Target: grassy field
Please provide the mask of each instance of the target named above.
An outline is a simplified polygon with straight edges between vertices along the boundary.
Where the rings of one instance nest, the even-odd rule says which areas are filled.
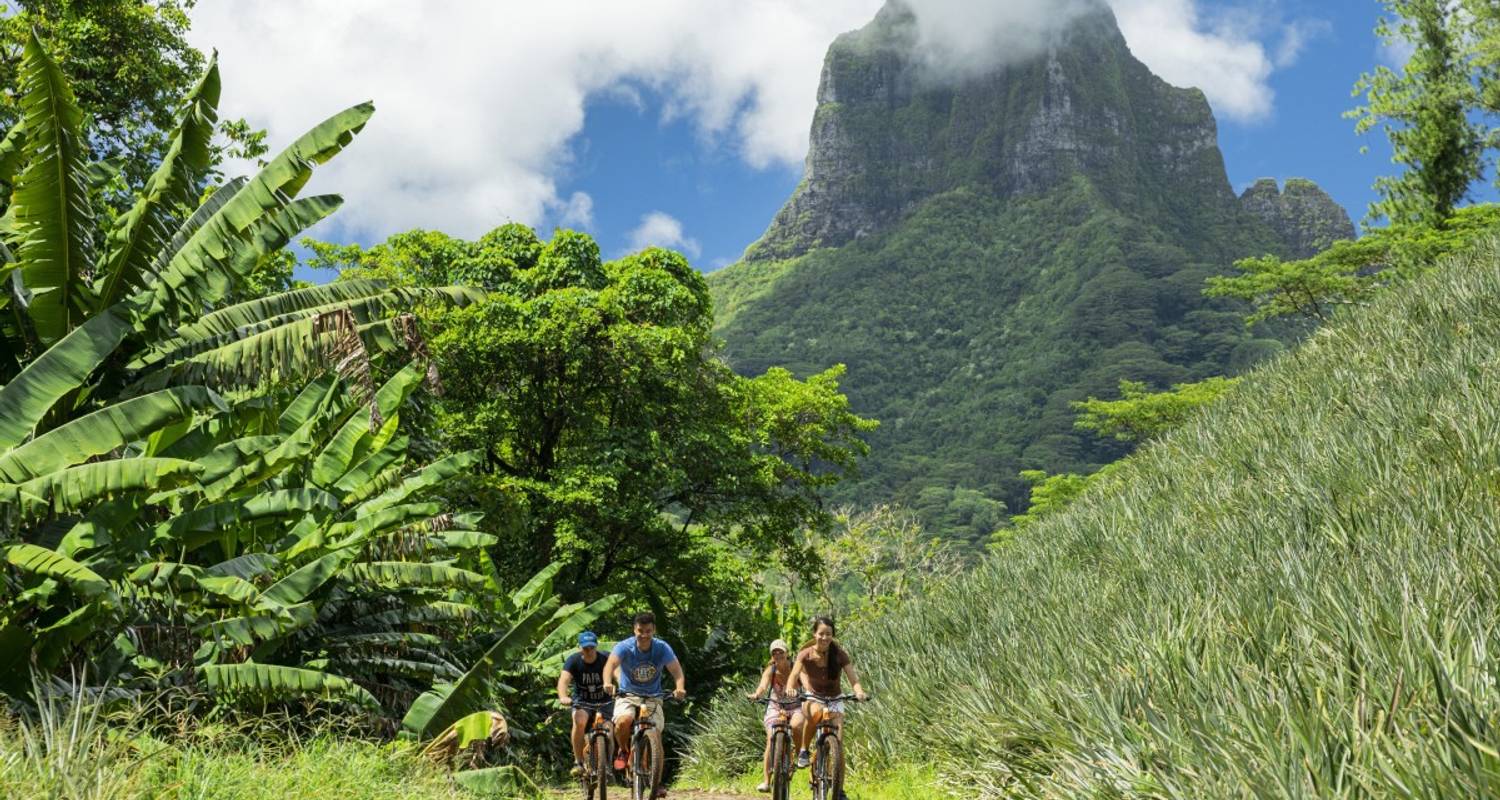
[[[1472,797],[1500,795],[1500,399],[1500,255],[1493,241],[1316,333],[1303,347],[1254,372],[1241,388],[1184,428],[1131,458],[1115,477],[1065,513],[1036,527],[968,578],[851,635],[849,644],[879,701],[855,713],[850,756],[863,763],[932,765],[939,781],[965,797]],[[700,761],[743,760],[754,738],[726,717],[699,738]]]
[[[83,705],[60,704],[25,722],[0,714],[0,798],[48,798],[52,800],[119,800],[153,798],[212,800],[220,798],[278,798],[356,800],[403,798],[411,800],[445,800],[476,797],[453,783],[445,770],[404,748],[353,738],[330,727],[313,733],[266,726],[255,729],[223,724],[196,724],[178,731],[139,732],[140,710],[104,716]]]

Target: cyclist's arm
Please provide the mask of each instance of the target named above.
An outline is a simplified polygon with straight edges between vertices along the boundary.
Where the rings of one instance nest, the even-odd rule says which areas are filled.
[[[787,691],[793,693],[800,691],[807,694],[812,693],[811,687],[804,670],[802,660],[799,658],[794,660],[792,668],[788,676],[787,684]]]
[[[615,682],[616,674],[620,666],[620,660],[618,655],[611,653],[606,663],[603,673],[603,683],[602,688],[608,694],[613,696],[616,692],[616,686]]]
[[[850,682],[856,697],[862,700],[867,696],[863,689],[852,661],[845,664],[843,671]]]
[[[775,667],[774,664],[768,666],[764,669],[759,683],[755,689],[746,696],[750,699],[757,699],[767,691],[770,686]]]
[[[685,675],[679,660],[673,660],[666,665],[667,670],[674,678],[676,682],[676,688],[674,695],[680,700],[685,697],[686,691],[686,686]]]
[[[556,689],[559,702],[566,704],[570,702],[569,688],[572,680],[572,675],[568,670],[564,669],[560,674],[556,685]]]

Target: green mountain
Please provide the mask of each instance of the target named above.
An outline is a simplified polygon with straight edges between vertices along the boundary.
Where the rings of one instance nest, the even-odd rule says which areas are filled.
[[[1235,258],[1266,253],[1305,254],[1354,232],[1347,214],[1309,181],[1261,181],[1238,198],[1228,183],[1210,109],[1201,91],[1168,86],[1131,55],[1111,13],[1102,6],[1074,21],[1038,56],[957,79],[937,75],[920,52],[913,12],[893,0],[864,28],[837,38],[825,60],[803,182],[741,262],[709,276],[729,363],[750,374],[781,364],[803,374],[846,362],[845,386],[858,412],[881,420],[863,480],[843,488],[836,501],[903,501],[949,534],[978,540],[992,529],[1027,496],[1020,469],[1084,470],[1121,456],[1121,446],[1074,429],[1070,401],[1114,395],[1121,378],[1162,385],[1240,371],[1283,347],[1273,334],[1245,330],[1241,308],[1200,296],[1205,277],[1227,271]]]

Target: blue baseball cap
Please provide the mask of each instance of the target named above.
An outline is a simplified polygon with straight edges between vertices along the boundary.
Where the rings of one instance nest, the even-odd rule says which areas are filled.
[[[587,647],[598,647],[598,636],[593,631],[584,631],[578,635],[578,644],[580,648]]]

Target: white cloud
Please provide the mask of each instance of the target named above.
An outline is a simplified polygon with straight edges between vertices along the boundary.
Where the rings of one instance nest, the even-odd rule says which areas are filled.
[[[698,241],[686,236],[681,221],[661,211],[652,211],[643,216],[640,223],[629,235],[631,252],[635,252],[651,246],[656,246],[676,250],[695,258],[702,253]]]
[[[1282,69],[1293,66],[1309,42],[1332,32],[1332,24],[1326,20],[1297,20],[1284,26],[1281,40],[1277,47],[1273,62],[1276,68]]]
[[[590,195],[581,191],[575,191],[567,199],[560,202],[550,204],[549,208],[555,215],[558,223],[565,227],[588,230],[593,224],[593,201]]]
[[[1272,60],[1261,43],[1240,33],[1231,25],[1208,27],[1203,24],[1198,5],[1194,0],[1111,0],[1126,39],[1135,55],[1167,82],[1180,86],[1194,86],[1203,90],[1218,114],[1242,121],[1260,119],[1271,112],[1274,95],[1267,81],[1274,68]]]
[[[691,120],[709,145],[728,148],[753,167],[796,167],[804,156],[822,58],[831,39],[872,19],[882,0],[638,0],[624,4],[581,0],[472,2],[425,0],[223,0],[195,5],[190,39],[203,49],[218,47],[224,84],[221,112],[268,128],[277,147],[341,108],[373,98],[378,113],[350,149],[321,170],[312,190],[341,192],[348,202],[335,220],[343,237],[378,237],[416,226],[472,237],[506,220],[589,227],[593,201],[585,194],[562,195],[559,185],[570,169],[570,139],[583,128],[585,103],[596,96],[637,97],[631,85],[650,87],[668,100],[665,114]],[[1267,113],[1273,100],[1266,81],[1275,66],[1263,45],[1249,36],[1209,28],[1199,17],[1200,0],[1111,0],[1136,55],[1173,84],[1202,86],[1219,113],[1246,120]],[[913,0],[935,45],[973,49],[984,30],[1045,31],[1081,0],[992,0],[988,5],[956,0]]]

